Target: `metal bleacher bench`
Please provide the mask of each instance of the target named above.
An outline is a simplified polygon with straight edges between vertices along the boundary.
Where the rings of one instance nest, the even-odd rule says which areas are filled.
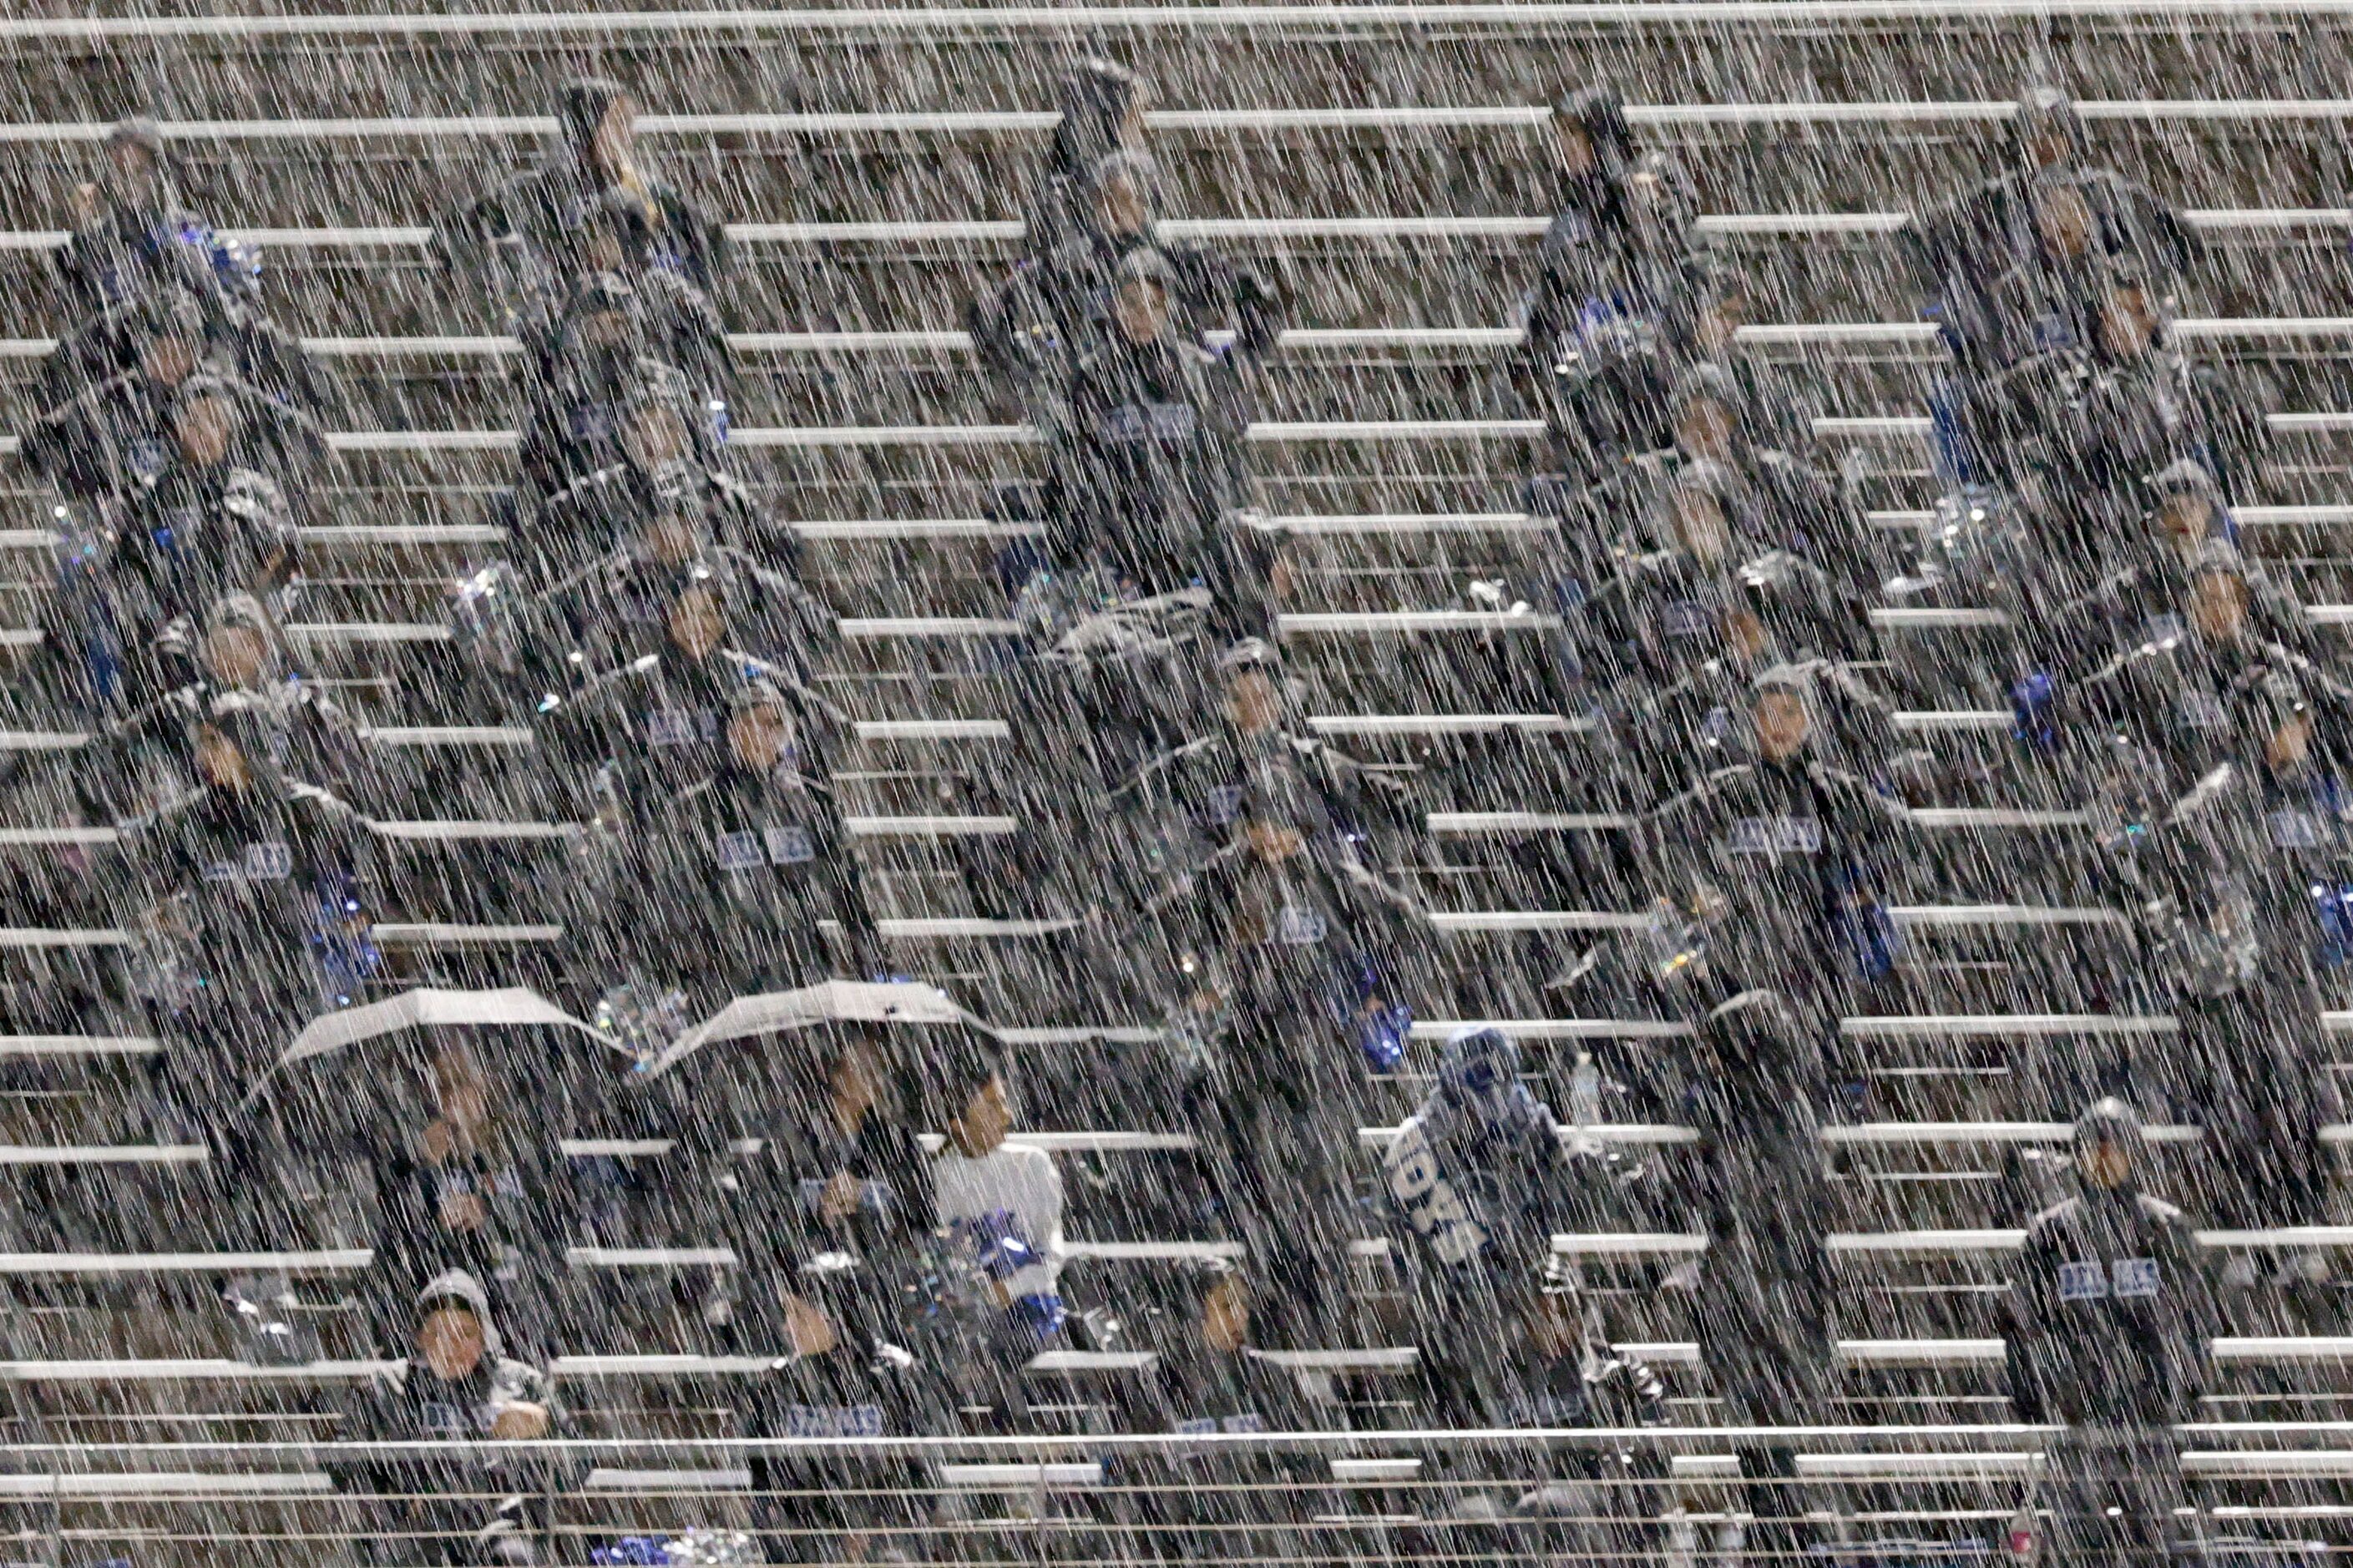
[[[1528,441],[1545,437],[1548,426],[1537,418],[1260,421],[1248,426],[1245,440],[1259,445],[1351,443]],[[731,432],[730,443],[740,449],[922,448],[1038,445],[1039,434],[1029,426],[941,425],[932,426],[744,426]],[[449,429],[330,432],[325,440],[330,452],[364,454],[513,451],[517,436],[510,430]],[[1812,423],[1818,438],[1850,440],[1925,440],[1932,432],[1926,416],[1889,415],[1862,416],[1817,416]],[[2271,414],[2266,420],[2276,432],[2321,433],[2353,429],[2353,414],[2325,410]],[[371,635],[375,641],[447,641],[448,629],[381,627]],[[289,625],[286,634],[298,640],[335,636],[332,628]],[[0,454],[15,454],[18,437],[0,436]],[[983,622],[992,627],[1011,623]]]
[[[385,1373],[400,1363],[384,1360],[327,1360],[290,1365],[261,1365],[221,1358],[122,1359],[0,1361],[0,1381],[37,1384],[219,1382],[348,1382]],[[548,1370],[561,1381],[664,1380],[765,1375],[790,1363],[789,1352],[775,1355],[648,1352],[556,1355]],[[2001,1338],[1841,1339],[1840,1359],[1854,1369],[2000,1366],[2005,1358]],[[2217,1336],[2211,1342],[2214,1360],[2221,1365],[2280,1365],[2353,1360],[2353,1336]],[[1289,1371],[1400,1374],[1419,1365],[1418,1347],[1407,1345],[1261,1352],[1262,1361]],[[1050,1350],[1030,1359],[1029,1371],[1050,1374],[1141,1373],[1155,1365],[1158,1354],[1149,1350],[1109,1352]],[[1624,1342],[1617,1349],[1658,1365],[1700,1366],[1704,1360],[1695,1342]]]

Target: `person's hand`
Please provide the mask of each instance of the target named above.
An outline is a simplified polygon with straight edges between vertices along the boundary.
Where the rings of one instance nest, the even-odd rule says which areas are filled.
[[[549,1415],[545,1405],[536,1402],[518,1401],[501,1409],[492,1423],[491,1436],[504,1440],[530,1440],[544,1436],[549,1429]]]
[[[786,1328],[793,1349],[797,1355],[813,1357],[828,1353],[839,1342],[834,1325],[821,1310],[798,1296],[787,1295],[785,1300]]]
[[[819,1199],[819,1214],[827,1222],[839,1222],[857,1213],[861,1196],[861,1184],[848,1172],[837,1172],[826,1186]]]

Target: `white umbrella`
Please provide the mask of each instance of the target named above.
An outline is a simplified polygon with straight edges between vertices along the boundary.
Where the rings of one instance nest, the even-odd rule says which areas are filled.
[[[830,981],[814,986],[735,998],[717,1014],[682,1033],[654,1062],[653,1072],[659,1075],[707,1044],[839,1022],[871,1022],[888,1025],[960,1026],[994,1037],[997,1032],[936,987],[912,982],[877,983]]]

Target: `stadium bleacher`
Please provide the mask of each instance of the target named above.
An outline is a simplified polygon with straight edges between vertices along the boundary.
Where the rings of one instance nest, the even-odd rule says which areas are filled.
[[[1023,636],[996,574],[999,552],[1037,528],[997,519],[996,492],[1045,471],[1036,428],[984,382],[961,309],[1022,252],[1016,204],[1057,116],[1046,106],[1070,67],[1108,53],[1155,87],[1145,127],[1174,189],[1163,240],[1247,258],[1280,279],[1293,323],[1255,376],[1250,526],[1282,551],[1291,589],[1273,625],[1313,732],[1411,783],[1426,833],[1417,857],[1385,868],[1430,908],[1440,961],[1402,1061],[1373,1076],[1353,1130],[1363,1193],[1461,1024],[1490,1019],[1519,1044],[1565,1137],[1651,1162],[1662,1183],[1701,1140],[1674,1121],[1578,1121],[1569,1109],[1581,1047],[1671,1048],[1683,1023],[1591,1011],[1555,979],[1596,934],[1642,928],[1637,891],[1556,859],[1607,849],[1636,826],[1591,723],[1552,710],[1530,651],[1560,620],[1550,606],[1474,604],[1472,582],[1530,580],[1555,530],[1523,494],[1549,428],[1495,370],[1549,218],[1544,105],[1567,86],[1609,82],[1641,145],[1680,155],[1700,187],[1699,243],[1748,268],[1774,319],[1745,325],[1740,350],[1800,388],[1823,463],[1881,533],[1928,526],[1944,477],[1935,463],[1927,389],[1951,367],[1900,256],[1909,218],[1990,173],[2030,59],[2075,93],[2099,162],[2146,181],[2210,247],[2168,338],[2263,395],[2274,444],[2232,513],[2325,642],[2353,620],[2342,537],[2348,54],[2337,7],[2062,0],[0,16],[11,101],[0,135],[0,641],[23,672],[72,642],[55,494],[18,457],[46,361],[72,325],[47,258],[67,239],[67,198],[119,116],[153,113],[199,206],[263,254],[267,311],[336,368],[349,403],[312,479],[299,596],[283,628],[301,669],[353,720],[353,801],[387,875],[364,1001],[423,988],[561,990],[580,953],[563,894],[582,826],[537,808],[531,725],[455,710],[443,667],[451,586],[513,534],[518,342],[481,292],[435,270],[430,224],[460,195],[527,160],[559,129],[549,97],[592,70],[637,91],[649,160],[727,225],[737,270],[722,297],[738,365],[729,446],[842,646],[813,684],[850,717],[832,783],[892,969],[935,984],[997,1026],[1022,1111],[1013,1140],[1062,1170],[1071,1309],[1116,1317],[1245,1248],[1229,1236],[1180,1234],[1153,1197],[1208,1131],[1172,1106],[1106,1125],[1092,1083],[1113,1051],[1149,1047],[1164,1023],[1116,985],[1091,993],[1085,911],[994,912],[958,853],[1023,831],[1008,793]],[[636,1204],[606,1245],[569,1247],[548,1322],[536,1325],[565,1436],[369,1445],[346,1398],[410,1348],[385,1342],[364,1281],[389,1269],[323,1201],[265,1247],[227,1248],[206,1213],[227,1160],[147,1089],[163,1031],[121,994],[132,938],[100,859],[119,831],[76,792],[105,717],[24,673],[0,721],[0,1294],[10,1561],[574,1562],[632,1537],[681,1537],[681,1561],[1565,1559],[1766,1555],[1755,1498],[1799,1488],[1816,1552],[1862,1564],[1991,1552],[2055,1434],[2018,1417],[2000,1373],[2008,1256],[2054,1198],[2073,1131],[2029,1094],[2052,1054],[2179,1034],[2163,1012],[2086,984],[2102,936],[2132,911],[2091,885],[2089,801],[2054,795],[2015,741],[2006,676],[1986,647],[2008,626],[1976,604],[1873,607],[1883,658],[1908,678],[1894,726],[1974,766],[1967,793],[1911,806],[1934,864],[1886,900],[1902,962],[1836,1028],[1862,1085],[1852,1120],[1822,1126],[1841,1381],[1825,1418],[1781,1435],[1793,1468],[1760,1481],[1760,1442],[1707,1378],[1707,1237],[1661,1222],[1560,1233],[1613,1340],[1664,1379],[1663,1426],[1445,1430],[1415,1374],[1425,1360],[1377,1202],[1344,1251],[1354,1341],[1250,1352],[1300,1392],[1302,1430],[1176,1435],[1132,1429],[1155,1349],[1044,1348],[1026,1362],[1018,1417],[889,1439],[745,1436],[789,1345],[712,1346],[707,1308],[745,1261],[713,1234],[677,1225],[663,1175],[698,1129],[682,1121],[545,1129],[553,1148]],[[2263,1273],[2234,1293],[2179,1460],[2202,1543],[2256,1554],[2342,1549],[2353,1513],[2339,1224],[2200,1227]],[[254,1354],[224,1288],[281,1279],[302,1360]],[[2152,1116],[2152,1191],[2193,1198],[2220,1140]],[[1522,1506],[1590,1450],[1641,1455],[1569,1503]],[[2353,1012],[2326,1012],[2326,1040],[2353,1036]]]

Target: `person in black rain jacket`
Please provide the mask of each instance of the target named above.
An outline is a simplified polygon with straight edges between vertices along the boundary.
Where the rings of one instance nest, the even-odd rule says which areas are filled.
[[[617,270],[627,259],[614,253],[610,203],[634,207],[649,237],[645,261],[654,268],[676,272],[707,293],[727,268],[728,250],[724,231],[675,188],[640,165],[635,149],[637,103],[627,89],[607,79],[578,79],[565,84],[557,107],[564,144],[538,164],[438,222],[435,245],[445,267],[485,271],[494,254],[511,241],[519,253],[500,298],[522,323],[538,323],[555,313],[575,280],[586,271]]]
[[[183,202],[178,162],[153,120],[136,117],[115,123],[104,138],[107,164],[98,180],[78,187],[73,197],[73,227],[67,244],[52,253],[51,264],[74,317],[81,319],[176,282],[195,282],[235,303],[248,300],[254,291],[258,264],[248,250],[220,234]]]
[[[2175,1514],[2183,1492],[2174,1426],[2195,1418],[2211,1373],[2212,1339],[2221,1327],[2215,1289],[2189,1221],[2180,1209],[2145,1191],[2146,1148],[2138,1119],[2113,1098],[2090,1106],[2075,1126],[2076,1195],[2034,1216],[2014,1262],[2008,1300],[2007,1360],[2013,1411],[2021,1422],[2063,1424],[2070,1429],[2051,1445],[2045,1489],[2057,1562],[2120,1564],[2162,1562],[2181,1531]]]
[[[585,930],[596,933],[582,952],[599,986],[638,973],[664,990],[682,986],[700,1018],[737,995],[786,990],[875,967],[875,927],[828,771],[839,717],[786,677],[722,644],[727,627],[712,596],[691,585],[671,606],[664,647],[594,682],[550,715],[557,788],[575,820],[597,817],[609,826],[592,831],[614,860],[583,886]],[[846,957],[839,960],[819,921],[838,922]]]
[[[541,1369],[507,1354],[488,1295],[471,1274],[452,1268],[427,1283],[415,1299],[413,1353],[354,1386],[344,1403],[337,1436],[351,1440],[439,1444],[428,1452],[331,1459],[339,1493],[375,1499],[353,1535],[359,1562],[371,1565],[527,1563],[536,1561],[531,1536],[539,1521],[533,1500],[547,1483],[543,1459],[497,1447],[469,1453],[470,1444],[512,1442],[559,1436],[561,1415]],[[510,1494],[503,1504],[482,1498],[483,1492]]]
[[[1256,360],[1273,349],[1282,327],[1282,302],[1264,278],[1203,249],[1155,240],[1162,203],[1161,171],[1148,153],[1123,151],[1107,154],[1089,173],[1082,190],[1092,203],[1088,222],[1018,264],[1000,286],[972,302],[966,319],[983,368],[1007,402],[1027,409],[1050,430],[1060,429],[1073,374],[1085,353],[1111,327],[1113,297],[1124,261],[1140,249],[1155,248],[1169,263],[1169,300],[1176,335],[1187,344]],[[1231,331],[1230,348],[1207,340],[1212,331]]]
[[[1209,588],[1219,616],[1245,635],[1262,610],[1260,590],[1246,579],[1234,533],[1234,515],[1248,502],[1243,439],[1249,418],[1234,362],[1177,340],[1172,327],[1173,271],[1159,252],[1142,249],[1121,263],[1111,326],[1082,366],[1073,385],[1067,443],[1057,463],[1060,510],[1051,555],[1068,571],[1092,564],[1139,596],[1199,586]]]
[[[1899,952],[1888,909],[1892,879],[1923,857],[1911,820],[1896,803],[1820,754],[1833,736],[1822,708],[1821,674],[1806,665],[1787,665],[1765,671],[1752,683],[1746,706],[1756,760],[1722,769],[1645,816],[1635,837],[1635,858],[1651,903],[1646,923],[1625,939],[1624,951],[1638,956],[1647,987],[1669,1014],[1697,1024],[1725,1001],[1755,989],[1780,994],[1820,1054],[1821,1035],[1863,989],[1890,976]]]
[[[1209,1130],[1210,1163],[1231,1224],[1249,1243],[1277,1331],[1319,1336],[1335,1331],[1336,1279],[1354,1203],[1353,1119],[1363,1111],[1366,1070],[1392,1071],[1403,1055],[1410,997],[1424,979],[1435,934],[1419,903],[1383,879],[1381,846],[1396,843],[1412,811],[1400,790],[1284,727],[1272,650],[1250,643],[1229,655],[1221,668],[1231,710],[1223,730],[1153,763],[1111,801],[1142,843],[1126,858],[1131,889],[1105,923],[1141,961],[1169,1022],[1171,1063],[1187,1082],[1192,1118]]]
[[[1023,203],[1027,246],[1031,256],[1047,256],[1086,231],[1094,220],[1092,174],[1104,157],[1123,151],[1142,150],[1145,133],[1144,116],[1151,99],[1149,87],[1124,66],[1098,58],[1083,61],[1060,82],[1060,118]]]
[[[2137,857],[2143,868],[2134,889],[2148,1005],[2174,1016],[2180,1033],[2159,1075],[2135,1080],[2124,1093],[2142,1105],[2206,1130],[2205,1148],[2216,1153],[2203,1192],[2215,1223],[2246,1228],[2320,1221],[2335,1161],[2319,1138],[2337,1108],[2321,1023],[2323,974],[2344,958],[2347,816],[2339,735],[2353,709],[2353,690],[2286,665],[2255,665],[2242,672],[2221,694],[2230,741],[2226,759],[2163,810]]]
[[[1540,247],[1536,276],[1519,307],[1525,335],[1520,353],[1541,407],[1552,416],[1556,434],[1585,447],[1593,464],[1654,447],[1669,367],[1666,345],[1688,337],[1695,273],[1687,246],[1692,204],[1676,170],[1657,158],[1637,155],[1620,98],[1610,89],[1587,89],[1565,94],[1554,104],[1552,119],[1559,188],[1555,215]],[[1577,432],[1608,426],[1620,428],[1618,437],[1596,443]]]

